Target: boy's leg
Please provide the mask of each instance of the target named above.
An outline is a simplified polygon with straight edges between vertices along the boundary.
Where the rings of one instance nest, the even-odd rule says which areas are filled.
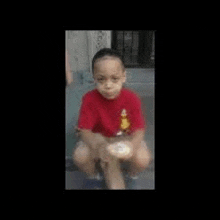
[[[89,148],[84,142],[80,141],[79,141],[76,147],[76,148],[73,152],[73,160],[75,164],[79,167],[79,169],[86,173],[89,176],[94,176],[96,175],[95,162],[94,158],[91,156],[91,152]]]
[[[106,186],[107,184],[108,189],[125,189],[125,184],[120,165],[121,161],[117,158],[111,155],[109,155],[110,157],[110,161],[108,162],[102,162],[101,160],[101,166],[103,170],[105,178]],[[107,138],[107,137],[105,138],[108,143],[115,143],[113,142],[120,140],[117,138]]]
[[[105,176],[105,180],[107,185],[109,189],[125,189],[125,185],[120,167],[120,163],[118,159],[112,156],[110,162],[106,163],[101,161],[101,166],[103,170]],[[81,140],[73,153],[73,159],[76,165],[84,172],[89,176],[96,176],[95,161],[91,154],[90,148],[83,142]]]
[[[146,144],[145,141],[142,141],[139,150],[127,161],[130,163],[129,170],[129,175],[131,176],[135,176],[139,173],[143,171],[147,168],[151,161],[152,157],[151,158],[151,153]]]
[[[101,162],[102,170],[103,168],[106,184],[109,190],[110,189],[125,189],[125,185],[123,177],[120,166],[120,162],[118,158],[112,157],[111,158],[109,162]]]

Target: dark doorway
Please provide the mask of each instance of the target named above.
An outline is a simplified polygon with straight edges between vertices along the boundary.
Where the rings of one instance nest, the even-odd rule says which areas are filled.
[[[154,68],[154,63],[155,44],[155,40],[154,31],[133,30],[133,31],[127,30],[129,31],[112,31],[112,48],[118,51],[123,57],[125,64],[126,67],[135,68]]]

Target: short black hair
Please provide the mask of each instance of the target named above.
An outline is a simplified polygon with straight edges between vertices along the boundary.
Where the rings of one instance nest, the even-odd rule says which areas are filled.
[[[122,63],[123,69],[125,69],[125,67],[123,59],[119,52],[113,49],[109,48],[103,48],[97,52],[94,56],[92,60],[92,71],[94,75],[94,65],[96,60],[105,56],[109,56],[118,58],[120,59]]]

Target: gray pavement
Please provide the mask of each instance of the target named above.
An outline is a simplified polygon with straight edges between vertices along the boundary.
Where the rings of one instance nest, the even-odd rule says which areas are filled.
[[[77,189],[82,189],[82,185],[84,180],[86,176],[85,174],[79,171],[66,171],[65,188],[66,190]],[[133,188],[139,190],[142,189],[151,190],[155,189],[154,179],[155,179],[154,171],[145,170],[144,172],[139,175],[139,178],[138,178],[136,187]]]

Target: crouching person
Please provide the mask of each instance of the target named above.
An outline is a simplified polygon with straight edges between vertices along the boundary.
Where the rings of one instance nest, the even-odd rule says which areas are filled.
[[[81,170],[87,174],[92,188],[92,181],[100,178],[97,172],[96,163],[99,160],[103,171],[106,184],[109,189],[125,189],[126,187],[122,173],[121,167],[121,163],[129,163],[128,178],[135,179],[138,173],[142,172],[149,164],[151,160],[151,154],[144,141],[145,125],[144,119],[141,108],[141,102],[138,96],[133,92],[123,86],[126,80],[126,73],[123,61],[120,55],[115,50],[105,48],[96,53],[92,61],[93,76],[97,87],[83,96],[78,123],[78,127],[81,138],[73,152],[73,159],[75,163]],[[125,153],[123,153],[122,145],[124,147]],[[99,188],[102,186],[94,186],[94,188]]]

